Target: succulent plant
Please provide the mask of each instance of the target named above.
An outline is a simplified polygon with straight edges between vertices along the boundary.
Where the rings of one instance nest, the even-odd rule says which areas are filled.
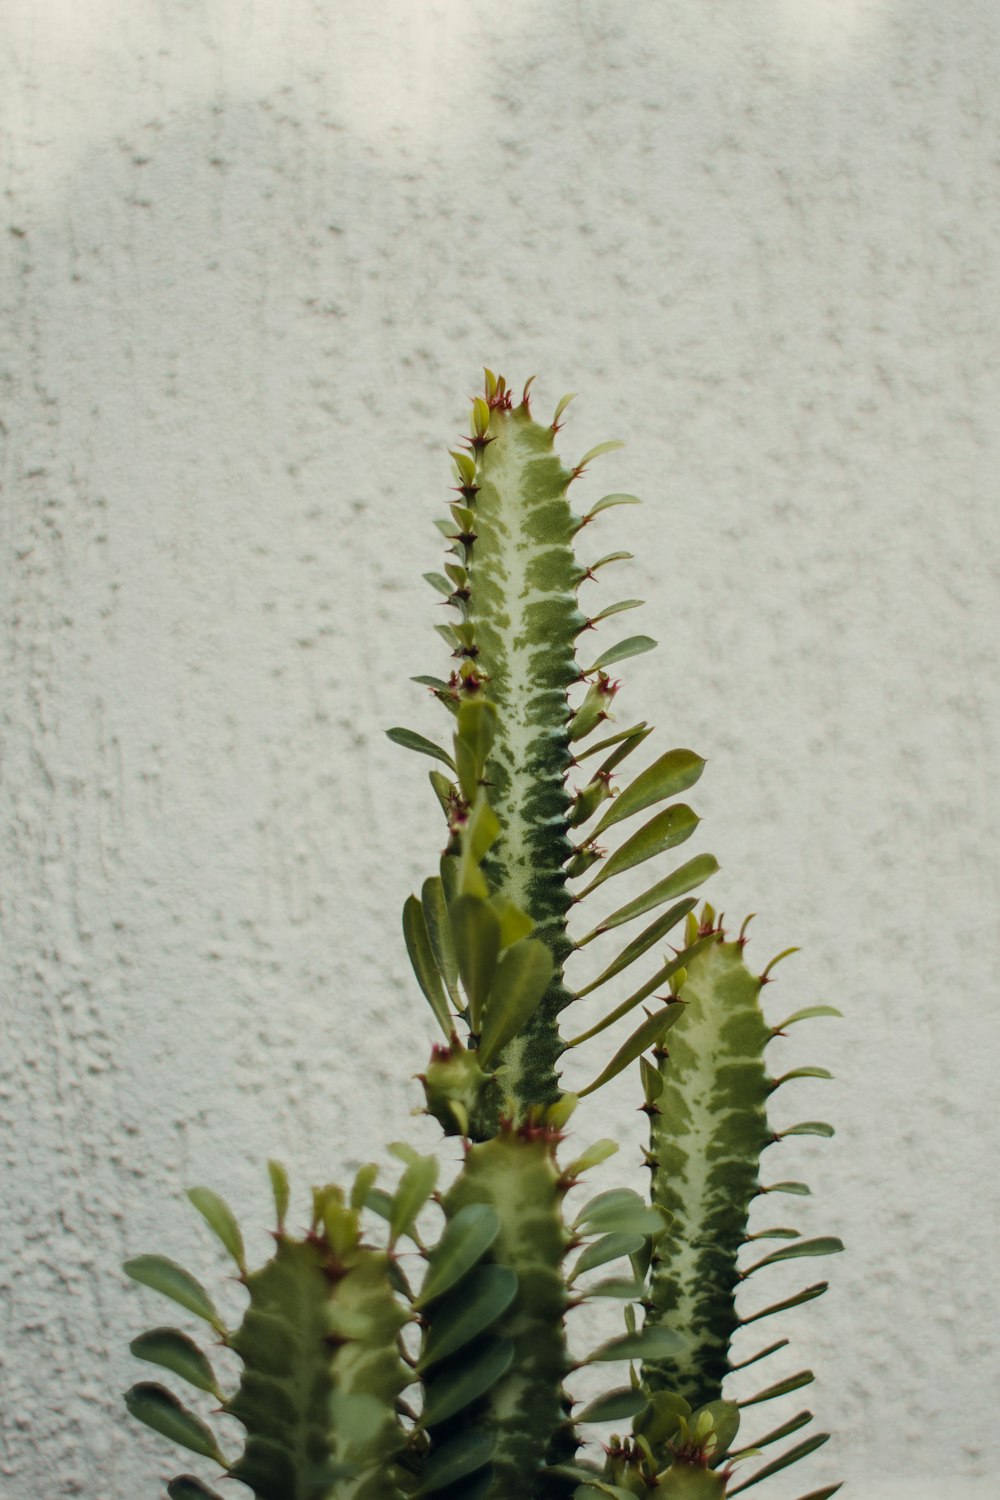
[[[442,571],[426,575],[448,604],[449,676],[420,678],[450,715],[447,746],[400,727],[389,738],[434,760],[430,778],[445,819],[440,865],[403,907],[403,936],[417,982],[441,1034],[422,1075],[427,1111],[465,1147],[459,1172],[439,1190],[437,1160],[401,1143],[391,1149],[402,1169],[391,1191],[377,1185],[377,1166],[362,1167],[348,1193],[329,1185],[314,1190],[310,1226],[297,1237],[286,1230],[290,1191],[283,1168],[270,1163],[277,1218],[272,1259],[249,1271],[238,1226],[223,1199],[205,1187],[189,1195],[234,1262],[248,1300],[240,1327],[228,1330],[204,1288],[184,1269],[156,1254],[129,1260],[125,1271],[202,1320],[243,1365],[238,1387],[228,1393],[188,1332],[159,1327],[133,1341],[132,1351],[208,1396],[247,1433],[241,1453],[228,1458],[211,1425],[159,1382],[140,1382],[125,1398],[137,1418],[246,1484],[259,1500],[616,1500],[701,1500],[740,1493],[814,1451],[827,1434],[792,1439],[812,1421],[807,1410],[745,1444],[740,1413],[808,1384],[808,1370],[737,1402],[724,1395],[726,1377],[785,1346],[783,1338],[732,1365],[734,1333],[819,1294],[824,1282],[747,1316],[736,1308],[736,1289],[757,1271],[782,1260],[831,1254],[841,1243],[779,1227],[747,1234],[748,1210],[758,1194],[805,1194],[800,1182],[760,1183],[760,1155],[778,1138],[767,1118],[768,1096],[790,1077],[829,1075],[810,1068],[772,1079],[763,1062],[767,1044],[789,1024],[837,1011],[815,1005],[769,1027],[759,1004],[771,965],[755,975],[745,963],[746,925],[730,939],[713,909],[694,894],[718,867],[710,854],[663,861],[694,832],[699,819],[681,798],[699,779],[705,762],[689,749],[661,751],[628,780],[621,767],[652,733],[646,722],[612,728],[613,667],[656,644],[637,634],[588,659],[589,627],[641,602],[626,598],[590,617],[579,607],[580,588],[621,551],[582,566],[573,545],[582,526],[636,497],[614,493],[574,515],[569,491],[607,443],[565,468],[553,446],[569,396],[545,426],[533,419],[528,386],[517,402],[505,381],[488,370],[464,446],[453,451],[457,497],[439,526],[448,547]],[[649,1124],[650,1198],[623,1186],[602,1191],[571,1217],[566,1192],[618,1147],[603,1140],[573,1156],[563,1143],[577,1103],[629,1068]],[[621,1332],[578,1361],[568,1352],[566,1314],[584,1300],[610,1297],[622,1304]],[[631,1025],[593,1081],[573,1094],[560,1086],[563,1055],[632,1015]],[[566,961],[599,937],[638,923],[640,928],[585,986],[573,989]],[[580,1411],[566,1386],[580,1363],[627,1371]],[[567,1036],[561,1018],[578,999],[597,992],[610,998],[596,1023]],[[607,882],[645,865],[654,872],[644,892],[606,910]],[[212,1500],[208,1482],[186,1473],[167,1485],[172,1500]],[[599,1464],[578,1450],[595,1423],[619,1425]],[[581,902],[602,912],[573,939],[568,917]],[[780,1242],[747,1268],[739,1254],[750,1238]],[[412,1285],[398,1257],[404,1240],[424,1266]],[[784,1134],[831,1134],[828,1125],[807,1121]],[[837,1484],[801,1498],[829,1500]]]

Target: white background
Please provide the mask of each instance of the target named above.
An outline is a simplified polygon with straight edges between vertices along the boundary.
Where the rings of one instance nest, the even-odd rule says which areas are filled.
[[[124,1416],[118,1392],[141,1375],[127,1339],[167,1311],[119,1275],[126,1254],[159,1248],[216,1282],[223,1268],[181,1194],[194,1181],[225,1191],[265,1253],[267,1155],[287,1161],[297,1186],[346,1175],[405,1131],[429,1147],[437,1129],[411,1115],[433,1027],[408,974],[397,913],[435,859],[442,833],[423,764],[383,739],[392,723],[443,733],[443,714],[408,678],[447,668],[423,571],[437,566],[448,459],[484,362],[518,382],[537,371],[538,411],[579,390],[561,446],[570,461],[607,436],[629,441],[579,482],[578,509],[611,488],[638,491],[646,505],[605,517],[591,554],[627,545],[636,559],[591,588],[588,605],[641,594],[648,608],[602,629],[601,643],[644,629],[663,645],[625,668],[619,722],[645,716],[710,759],[694,799],[723,870],[711,895],[736,920],[756,909],[755,958],[801,943],[767,994],[770,1016],[832,1000],[847,1019],[797,1028],[775,1065],[822,1062],[838,1081],[787,1085],[775,1119],[832,1118],[836,1140],[785,1142],[764,1176],[810,1177],[813,1201],[783,1200],[805,1231],[842,1234],[850,1253],[820,1267],[834,1289],[783,1320],[793,1344],[776,1375],[814,1368],[810,1405],[836,1437],[797,1477],[758,1492],[783,1500],[843,1475],[853,1497],[976,1497],[996,1493],[997,1301],[997,649],[1000,14],[994,0],[548,0],[381,0],[3,0],[2,351],[5,768],[2,1317],[3,1500],[148,1496],[179,1464]],[[622,1133],[625,1149],[596,1181],[640,1181],[633,1080],[590,1109],[577,1138]],[[777,1298],[804,1283],[812,1268],[764,1279]]]

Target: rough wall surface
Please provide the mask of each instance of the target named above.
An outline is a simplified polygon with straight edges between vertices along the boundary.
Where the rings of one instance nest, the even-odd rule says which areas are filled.
[[[724,870],[714,895],[731,914],[758,909],[756,953],[804,945],[776,975],[774,1014],[829,998],[848,1016],[785,1043],[789,1063],[822,1060],[839,1081],[801,1085],[788,1111],[835,1119],[837,1140],[783,1145],[782,1176],[809,1175],[816,1194],[802,1227],[845,1237],[831,1295],[786,1317],[796,1359],[817,1369],[816,1412],[839,1435],[776,1500],[842,1475],[856,1497],[996,1494],[997,1198],[994,1092],[997,1071],[998,541],[1000,11],[993,0],[550,1],[346,0],[6,0],[3,10],[2,311],[5,1040],[0,1059],[3,1500],[150,1496],[171,1464],[164,1445],[127,1422],[117,1394],[134,1376],[126,1345],[148,1306],[116,1271],[125,1254],[156,1247],[215,1277],[219,1265],[179,1195],[193,1181],[224,1189],[245,1221],[265,1223],[264,1158],[279,1155],[300,1184],[344,1175],[406,1129],[431,1028],[408,978],[397,913],[441,838],[423,768],[381,736],[392,722],[434,730],[439,712],[407,679],[444,666],[422,571],[439,565],[433,520],[450,482],[445,452],[484,362],[519,380],[537,370],[542,403],[579,389],[566,452],[618,435],[630,443],[585,483],[644,494],[643,511],[612,511],[597,544],[636,553],[620,577],[662,650],[629,666],[621,705],[710,757],[697,805]],[[639,1127],[624,1083],[593,1132]]]

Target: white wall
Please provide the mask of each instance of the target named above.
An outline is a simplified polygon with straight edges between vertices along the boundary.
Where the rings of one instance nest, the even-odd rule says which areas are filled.
[[[996,1279],[997,863],[998,91],[1000,15],[994,0],[510,1],[302,0],[10,0],[2,7],[7,151],[0,168],[3,296],[6,1036],[0,1066],[6,1180],[0,1258],[3,1500],[153,1494],[172,1456],[122,1416],[118,1392],[137,1375],[125,1346],[154,1309],[116,1270],[125,1254],[156,1247],[215,1277],[219,1265],[180,1194],[193,1181],[221,1188],[249,1223],[266,1223],[265,1157],[281,1155],[300,1186],[347,1172],[408,1128],[431,1027],[406,973],[397,912],[441,839],[423,767],[382,738],[390,723],[439,730],[438,710],[407,679],[444,666],[422,571],[434,567],[452,441],[483,362],[537,382],[543,410],[568,388],[582,392],[563,443],[570,458],[609,435],[629,440],[586,479],[586,495],[637,489],[646,507],[610,513],[595,546],[630,545],[637,558],[592,597],[641,594],[660,652],[628,666],[621,706],[710,757],[697,805],[723,867],[715,897],[734,917],[756,908],[759,958],[797,941],[805,952],[777,971],[772,1014],[831,999],[848,1015],[786,1042],[788,1062],[820,1060],[838,1075],[777,1103],[779,1117],[829,1115],[837,1140],[783,1145],[778,1171],[814,1183],[800,1226],[845,1237],[830,1296],[787,1318],[796,1363],[817,1370],[813,1409],[838,1436],[775,1500],[845,1475],[853,1496],[985,1497],[996,1478]],[[638,1178],[634,1101],[627,1083],[589,1124],[596,1137],[626,1120],[625,1172]]]

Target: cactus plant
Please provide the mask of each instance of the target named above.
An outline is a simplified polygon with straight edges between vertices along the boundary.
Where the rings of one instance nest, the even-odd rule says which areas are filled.
[[[588,659],[589,627],[639,603],[626,598],[589,617],[579,605],[581,588],[623,552],[583,567],[573,545],[580,528],[635,496],[610,494],[577,516],[569,491],[607,443],[565,468],[554,450],[568,396],[547,425],[533,419],[528,386],[517,403],[505,381],[488,370],[464,446],[453,451],[457,496],[439,527],[448,546],[443,571],[426,575],[448,604],[449,676],[421,678],[451,718],[447,746],[399,728],[389,738],[434,760],[430,778],[446,823],[439,867],[403,907],[403,936],[417,982],[441,1034],[422,1075],[427,1110],[465,1149],[456,1177],[438,1189],[438,1161],[401,1143],[391,1149],[403,1168],[391,1191],[378,1186],[376,1166],[362,1167],[350,1190],[316,1188],[309,1227],[297,1237],[286,1229],[290,1192],[283,1168],[270,1164],[277,1219],[272,1259],[249,1271],[238,1226],[223,1199],[205,1187],[189,1195],[236,1265],[248,1302],[240,1327],[229,1331],[202,1285],[164,1256],[139,1255],[126,1272],[203,1321],[243,1365],[238,1387],[227,1394],[201,1348],[181,1329],[158,1328],[135,1339],[132,1352],[208,1395],[246,1430],[242,1453],[228,1458],[210,1424],[159,1382],[140,1382],[125,1398],[137,1418],[246,1484],[258,1500],[629,1500],[701,1500],[740,1493],[811,1453],[827,1435],[791,1439],[812,1420],[809,1411],[745,1442],[740,1413],[809,1383],[809,1372],[770,1384],[738,1403],[726,1396],[726,1376],[784,1347],[781,1339],[732,1365],[735,1331],[821,1293],[821,1282],[761,1311],[741,1313],[735,1293],[748,1276],[778,1261],[839,1251],[841,1242],[780,1227],[747,1235],[749,1204],[762,1192],[806,1193],[801,1183],[760,1184],[760,1156],[777,1138],[767,1118],[768,1096],[790,1076],[829,1076],[814,1068],[772,1079],[763,1060],[770,1039],[792,1022],[837,1012],[815,1005],[769,1027],[759,1004],[771,965],[755,975],[746,963],[746,925],[730,939],[712,907],[693,894],[717,869],[710,854],[663,861],[693,833],[699,819],[681,797],[699,780],[704,760],[689,749],[663,750],[627,781],[621,768],[652,732],[646,723],[611,729],[612,666],[655,645],[637,634]],[[573,1156],[563,1144],[578,1102],[629,1068],[649,1124],[649,1200],[625,1186],[602,1191],[571,1216],[567,1190],[617,1147],[603,1140]],[[566,1312],[594,1296],[621,1301],[622,1330],[579,1362],[568,1353]],[[561,1058],[632,1015],[597,1078],[573,1095],[561,1088]],[[649,918],[589,982],[574,989],[567,963],[577,950]],[[581,1411],[570,1393],[579,1364],[628,1368]],[[609,906],[603,886],[642,865],[656,870],[642,894]],[[561,1018],[580,997],[611,995],[596,1023],[568,1036]],[[171,1500],[210,1500],[216,1493],[203,1478],[182,1473],[167,1486]],[[608,1440],[600,1463],[582,1441],[600,1423],[631,1427]],[[758,1237],[780,1242],[747,1268],[739,1252]],[[423,1260],[413,1286],[398,1256],[406,1240]],[[828,1125],[808,1121],[790,1133],[830,1134]],[[596,914],[575,938],[578,905]],[[837,1484],[801,1498],[828,1500]]]

